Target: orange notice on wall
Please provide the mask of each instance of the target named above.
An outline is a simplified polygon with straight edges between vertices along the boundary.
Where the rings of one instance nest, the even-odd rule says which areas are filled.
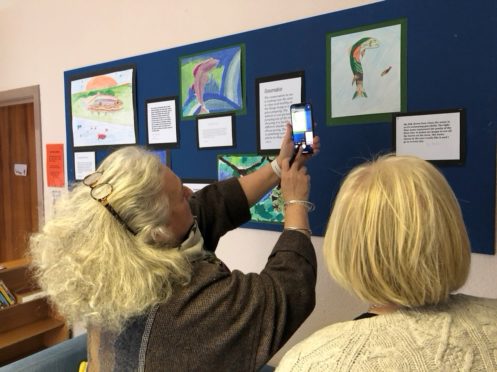
[[[63,149],[63,144],[46,144],[46,161],[47,183],[48,187],[64,187],[64,172]]]

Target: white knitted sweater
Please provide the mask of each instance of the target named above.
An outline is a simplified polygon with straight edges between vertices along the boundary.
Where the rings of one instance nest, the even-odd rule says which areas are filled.
[[[277,368],[277,372],[290,371],[366,371],[371,372],[386,371],[442,371],[446,372],[473,371],[497,371],[497,299],[485,299],[461,295],[453,295],[447,304],[415,310],[400,310],[386,315],[334,324],[318,331],[288,351]]]

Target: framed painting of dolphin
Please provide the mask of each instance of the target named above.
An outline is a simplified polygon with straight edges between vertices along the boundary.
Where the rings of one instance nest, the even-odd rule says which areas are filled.
[[[199,116],[226,112],[245,113],[245,92],[244,75],[245,63],[244,59],[245,49],[243,43],[222,48],[179,57],[181,100],[181,119],[193,119]]]
[[[406,18],[402,18],[340,31],[327,34],[327,66],[326,70],[327,78],[327,125],[334,125],[379,122],[390,122],[392,112],[403,112],[407,109],[406,84],[407,79],[406,62],[406,34],[407,22]]]

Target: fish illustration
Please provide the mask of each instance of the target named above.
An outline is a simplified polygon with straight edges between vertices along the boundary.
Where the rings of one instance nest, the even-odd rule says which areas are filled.
[[[391,70],[392,66],[389,66],[389,67],[385,69],[385,70],[381,72],[381,76],[383,76],[387,74]]]
[[[115,96],[98,93],[97,94],[89,97],[87,101],[87,109],[93,111],[116,111],[120,110],[123,106],[123,101],[116,97]]]
[[[353,99],[360,97],[367,97],[367,95],[363,88],[363,75],[362,60],[364,56],[366,49],[371,49],[379,47],[379,43],[377,39],[369,37],[364,37],[359,40],[355,43],[353,45],[350,52],[350,64],[353,75],[352,86],[355,82],[356,86],[356,90],[353,96]]]
[[[200,105],[200,113],[208,113],[209,111],[205,105],[203,97],[205,86],[209,80],[209,72],[217,66],[220,61],[212,57],[202,61],[195,66],[192,72],[194,76],[193,90],[198,101]]]

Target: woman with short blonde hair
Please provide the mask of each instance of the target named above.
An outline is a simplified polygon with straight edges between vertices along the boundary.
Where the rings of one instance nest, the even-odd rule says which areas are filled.
[[[415,157],[396,157],[392,155],[380,157],[375,161],[358,166],[345,179],[335,200],[324,243],[324,253],[329,271],[339,284],[352,291],[364,301],[376,304],[394,304],[409,307],[436,304],[446,301],[450,293],[460,288],[466,280],[470,264],[469,241],[461,212],[456,197],[443,175],[430,163]]]
[[[350,321],[331,325],[317,332],[290,350],[281,361],[277,371],[497,371],[497,300],[485,299],[452,293],[461,287],[467,278],[470,264],[469,241],[458,202],[446,179],[431,163],[413,156],[384,155],[356,167],[346,176],[336,197],[323,244],[324,254],[329,271],[339,284],[370,304],[369,311]]]

